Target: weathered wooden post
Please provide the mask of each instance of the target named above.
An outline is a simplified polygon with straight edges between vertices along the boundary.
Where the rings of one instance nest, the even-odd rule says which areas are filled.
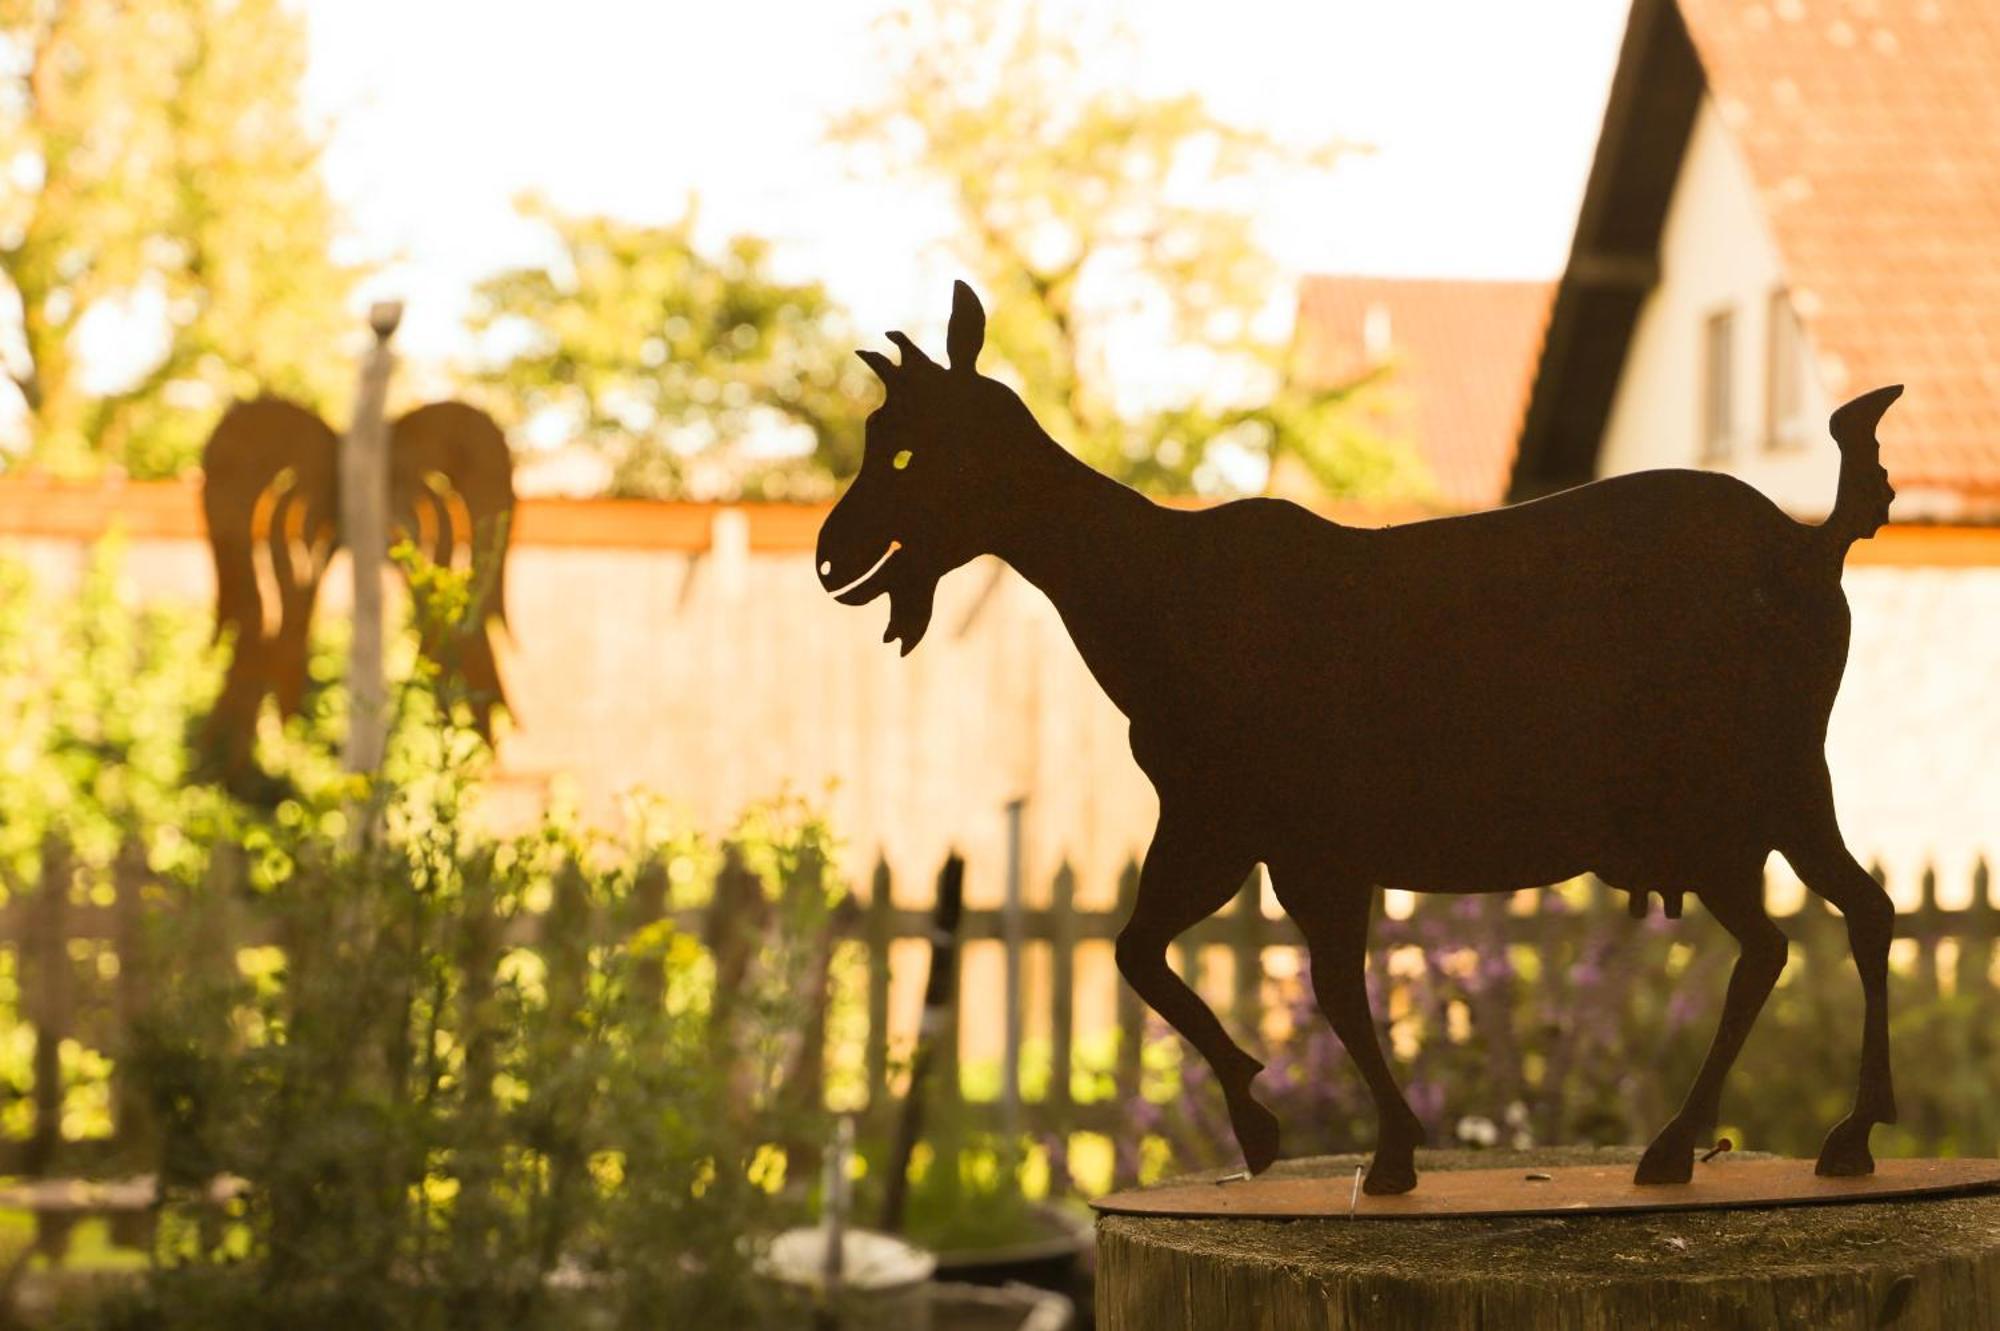
[[[1336,1331],[1468,1331],[1474,1328],[1813,1328],[1817,1331],[2000,1327],[2000,1192],[1744,1209],[1486,1217],[1247,1219],[1104,1215],[1098,1221],[1096,1315],[1101,1331],[1312,1328]],[[1523,1152],[1425,1152],[1425,1188],[1461,1167],[1514,1166],[1524,1177],[1588,1160],[1612,1160],[1627,1174],[1639,1152],[1573,1148]],[[1343,1210],[1361,1155],[1279,1162],[1271,1181],[1322,1178]],[[1755,1161],[1729,1158],[1718,1170],[1741,1169]],[[1212,1193],[1240,1186],[1203,1184]]]
[[[380,768],[386,739],[387,697],[384,670],[384,602],[383,579],[389,524],[389,476],[385,404],[395,359],[389,343],[402,318],[401,302],[380,302],[371,307],[369,320],[375,341],[362,365],[353,418],[340,450],[339,467],[340,494],[339,521],[352,568],[352,631],[349,678],[350,722],[343,757],[347,771],[372,775]]]

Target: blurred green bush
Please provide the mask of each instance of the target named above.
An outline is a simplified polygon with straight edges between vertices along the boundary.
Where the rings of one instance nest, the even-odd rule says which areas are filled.
[[[264,811],[189,780],[187,738],[220,680],[201,615],[123,606],[114,547],[99,551],[75,596],[47,596],[18,568],[0,569],[1,856],[10,890],[32,890],[45,837],[70,843],[82,885],[107,880],[121,851],[141,846],[150,868],[144,949],[149,1001],[119,1050],[121,1089],[144,1107],[121,1166],[159,1176],[163,1198],[144,1280],[72,1311],[81,1324],[126,1327],[385,1327],[754,1324],[762,1310],[753,1243],[797,1216],[804,1188],[784,1185],[788,1149],[820,1138],[816,1109],[786,1092],[806,1012],[796,973],[826,923],[835,886],[828,828],[793,802],[753,810],[724,846],[676,830],[661,810],[635,802],[622,838],[591,834],[560,808],[513,835],[486,830],[476,806],[488,758],[458,685],[403,645],[389,762],[373,783],[339,772],[338,642],[319,644],[305,718],[262,735],[264,757],[296,793]],[[726,860],[765,904],[718,1024],[712,954],[687,930]],[[418,613],[461,617],[473,598],[453,594],[451,572],[418,566]],[[0,1041],[0,1072],[25,1096],[30,1037]],[[72,1084],[68,1101],[107,1105],[109,1097]],[[82,1134],[110,1131],[103,1107]]]

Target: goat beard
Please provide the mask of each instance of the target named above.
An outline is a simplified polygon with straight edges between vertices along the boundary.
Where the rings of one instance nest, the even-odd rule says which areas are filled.
[[[890,603],[890,612],[883,642],[899,642],[899,655],[907,656],[924,636],[932,616],[935,591],[940,574],[926,567],[905,547],[896,552],[876,573],[861,584],[836,598],[843,604],[858,606],[869,603],[886,592]]]

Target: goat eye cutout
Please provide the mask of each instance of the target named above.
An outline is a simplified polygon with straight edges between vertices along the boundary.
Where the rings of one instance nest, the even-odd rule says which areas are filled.
[[[913,455],[911,450],[904,449],[897,452],[892,459],[892,465],[894,469],[900,471],[906,469],[912,460]]]

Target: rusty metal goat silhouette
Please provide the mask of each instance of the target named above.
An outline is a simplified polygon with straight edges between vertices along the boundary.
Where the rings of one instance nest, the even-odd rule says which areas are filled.
[[[1846,549],[1885,522],[1891,497],[1873,428],[1901,389],[1881,388],[1838,409],[1830,424],[1842,456],[1836,503],[1825,524],[1801,525],[1748,485],[1720,474],[1668,469],[1608,479],[1504,510],[1369,530],[1342,527],[1283,500],[1247,499],[1196,512],[1163,508],[1078,462],[1044,432],[1012,390],[975,372],[986,316],[969,287],[957,284],[943,367],[897,332],[902,362],[861,350],[888,390],[868,422],[862,469],[824,523],[815,557],[822,585],[849,606],[889,595],[888,639],[908,653],[924,635],[938,578],[981,553],[1000,556],[1052,600],[1094,677],[1130,722],[1131,751],[1159,794],[1160,817],[1115,955],[1125,979],[1214,1067],[1249,1169],[1261,1173],[1279,1153],[1278,1121],[1251,1093],[1260,1067],[1166,963],[1170,940],[1226,903],[1260,860],[1309,944],[1317,1001],[1370,1087],[1380,1127],[1365,1186],[1376,1195],[1411,1190],[1422,1130],[1386,1064],[1364,989],[1365,945],[1374,886],[1456,894],[1507,892],[1591,873],[1639,898],[1694,891],[1741,946],[1716,1035],[1683,1106],[1643,1153],[1638,1183],[1687,1183],[1697,1145],[1715,1125],[1724,1078],[1785,963],[1788,941],[1765,911],[1762,871],[1773,849],[1844,915],[1866,1000],[1855,1106],[1827,1137],[1816,1167],[1825,1176],[1872,1173],[1871,1125],[1894,1120],[1885,989],[1894,907],[1840,836],[1822,745],[1847,654],[1849,614],[1839,579]]]

